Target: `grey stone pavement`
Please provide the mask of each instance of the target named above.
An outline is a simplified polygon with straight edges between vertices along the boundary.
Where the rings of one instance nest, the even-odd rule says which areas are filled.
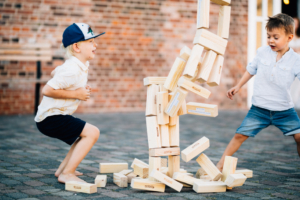
[[[238,168],[246,168],[254,171],[254,177],[248,179],[242,187],[237,187],[230,191],[223,193],[215,193],[197,194],[190,188],[185,188],[179,193],[168,187],[165,193],[161,193],[137,190],[130,188],[120,188],[112,182],[112,174],[108,174],[108,182],[106,188],[98,188],[98,192],[94,194],[88,194],[65,191],[64,185],[57,182],[54,172],[68,151],[69,146],[58,140],[47,137],[38,132],[31,114],[24,116],[0,116],[0,199],[25,199],[29,200],[40,199],[45,200],[76,199],[170,199],[174,200],[189,199],[242,199],[246,200],[265,199],[300,199],[300,160],[296,152],[296,145],[292,137],[284,137],[276,127],[269,127],[263,131],[255,138],[248,139],[234,156],[238,158]],[[76,116],[100,128],[101,134],[98,141],[77,169],[84,173],[83,179],[92,183],[99,172],[99,162],[126,162],[130,165],[135,157],[148,163],[148,153],[146,127],[144,113],[104,113],[100,114],[77,114]],[[187,115],[180,117],[180,145],[182,150],[203,136],[210,138],[210,148],[205,152],[215,164],[220,158],[222,153],[246,114],[246,111],[220,111],[219,116],[215,118],[208,118],[199,116]],[[195,174],[199,166],[194,159],[187,163],[181,160],[181,168]]]

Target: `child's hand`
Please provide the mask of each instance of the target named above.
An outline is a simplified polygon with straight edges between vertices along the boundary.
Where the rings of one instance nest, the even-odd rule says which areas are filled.
[[[77,99],[84,101],[87,101],[90,97],[90,90],[88,90],[85,88],[82,87],[76,90],[77,94]]]
[[[88,85],[87,84],[85,88],[90,91],[91,94],[91,90],[92,88]]]
[[[240,88],[239,86],[236,86],[234,87],[229,90],[228,89],[227,96],[227,97],[231,99],[232,100],[233,100],[233,96],[237,93],[238,93],[238,92]]]

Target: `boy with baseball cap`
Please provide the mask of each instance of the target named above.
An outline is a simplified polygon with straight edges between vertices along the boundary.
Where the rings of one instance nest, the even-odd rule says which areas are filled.
[[[65,158],[60,165],[55,174],[59,182],[64,183],[68,181],[78,181],[85,182],[76,176],[82,175],[82,173],[75,171],[77,167],[87,154],[98,139],[100,132],[98,128],[82,120],[72,116],[81,101],[85,101],[90,98],[91,89],[87,84],[87,80],[89,65],[89,60],[94,58],[97,45],[93,39],[105,33],[95,35],[89,25],[82,23],[75,23],[66,28],[63,34],[62,42],[68,58],[63,65],[56,67],[51,74],[53,78],[49,80],[43,89],[43,98],[35,118],[36,124],[40,132],[47,136],[59,139],[72,146]]]

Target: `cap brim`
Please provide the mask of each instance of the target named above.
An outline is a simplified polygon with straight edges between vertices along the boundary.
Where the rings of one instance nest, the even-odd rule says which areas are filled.
[[[90,38],[89,39],[95,38],[100,36],[106,33],[104,32],[102,33],[97,35]]]

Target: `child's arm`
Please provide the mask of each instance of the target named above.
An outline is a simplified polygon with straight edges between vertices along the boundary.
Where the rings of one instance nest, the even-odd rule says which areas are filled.
[[[232,101],[233,99],[232,97],[237,93],[238,93],[238,92],[242,86],[250,80],[254,75],[251,75],[247,70],[243,75],[241,79],[237,85],[229,90],[228,89],[227,96],[227,97],[231,99]]]
[[[90,90],[88,90],[85,88],[83,88],[83,87],[76,90],[70,91],[72,90],[68,90],[58,89],[56,90],[51,87],[52,86],[46,85],[45,85],[42,91],[43,95],[47,96],[48,97],[62,99],[78,99],[84,101],[85,101],[90,98]]]

